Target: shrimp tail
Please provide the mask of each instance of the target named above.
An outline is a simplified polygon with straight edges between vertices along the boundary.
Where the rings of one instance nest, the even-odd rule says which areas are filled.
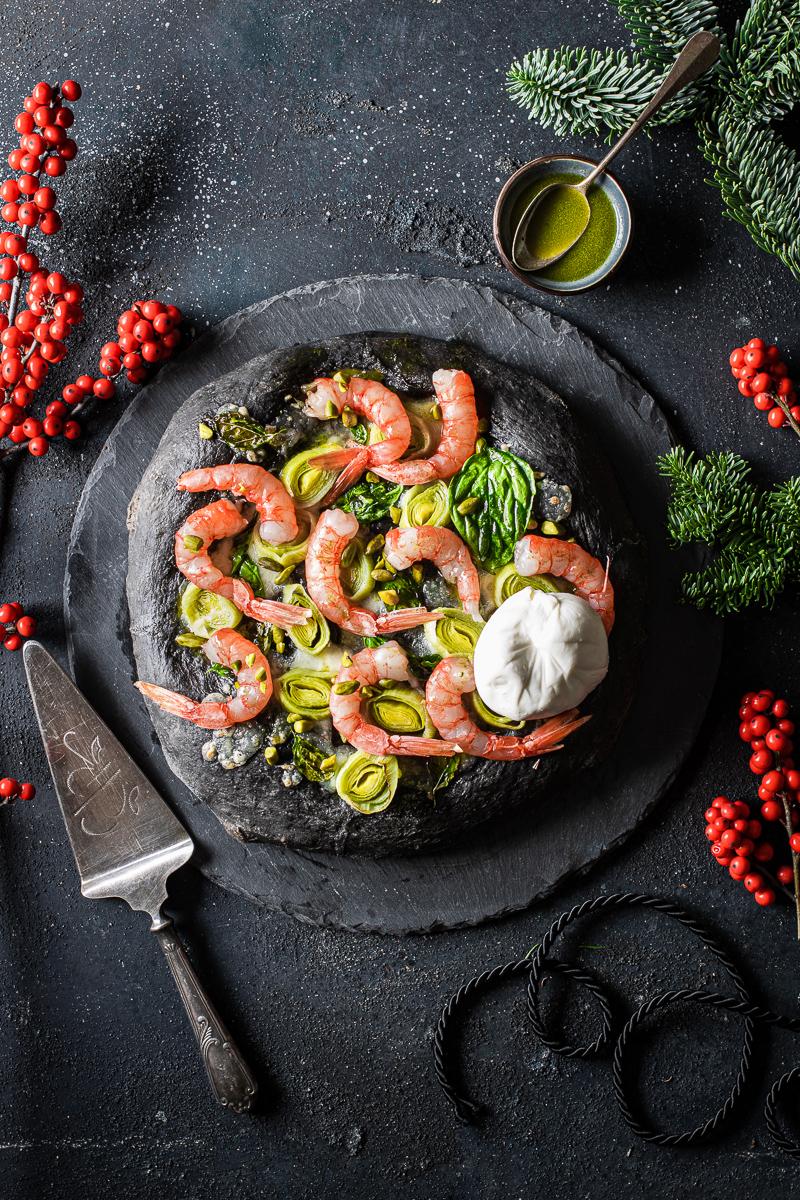
[[[310,611],[299,606],[255,598],[250,598],[244,609],[246,615],[258,621],[275,625],[282,629],[288,629],[294,626],[306,623],[311,615]]]
[[[578,716],[578,709],[572,709],[547,721],[523,740],[540,754],[550,749],[561,749],[563,744],[562,740],[591,720],[591,716]],[[554,743],[561,743],[558,747]]]
[[[461,747],[455,742],[446,740],[407,735],[389,735],[388,739],[392,753],[403,755],[431,757],[451,757],[455,754],[461,752]]]
[[[316,457],[310,461],[312,466],[318,466],[331,457],[335,457],[339,461],[329,465],[328,469],[343,466],[341,473],[330,490],[326,493],[324,503],[328,506],[353,484],[357,481],[366,469],[369,458],[368,451],[364,449],[344,449],[340,451],[333,451]],[[343,454],[348,456],[345,461],[340,461]]]
[[[324,470],[334,470],[347,467],[355,460],[362,459],[365,464],[369,454],[365,449],[358,447],[342,447],[342,448],[325,452],[309,460],[309,466]]]
[[[376,624],[379,633],[391,633],[409,629],[440,619],[442,614],[438,612],[432,612],[421,606],[420,607],[402,608],[381,615],[376,618]]]
[[[211,729],[228,727],[232,722],[225,714],[221,705],[204,705],[181,694],[151,683],[136,681],[135,686],[146,698],[154,702],[163,710],[182,719],[190,721],[202,728]]]

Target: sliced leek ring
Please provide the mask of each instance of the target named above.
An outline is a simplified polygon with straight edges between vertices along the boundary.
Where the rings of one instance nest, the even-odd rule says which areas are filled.
[[[470,694],[470,699],[475,716],[485,725],[490,728],[505,731],[519,731],[525,726],[525,721],[515,721],[497,714],[484,703],[478,693],[475,691]]]
[[[288,459],[280,473],[281,480],[298,507],[310,507],[321,503],[337,476],[337,472],[311,466],[309,461],[317,456],[330,451],[343,449],[340,442],[328,442],[300,452]]]
[[[393,734],[435,737],[436,731],[427,713],[424,694],[406,684],[398,683],[390,686],[381,687],[365,701],[364,710],[368,721]]]
[[[275,680],[275,695],[285,711],[297,714],[302,718],[314,721],[322,720],[330,715],[329,701],[333,675],[324,671],[296,669],[287,672]]]
[[[431,456],[440,442],[441,434],[441,420],[433,417],[432,412],[435,402],[435,397],[428,400],[419,400],[407,401],[405,405],[411,427],[411,438],[404,459],[425,458]]]
[[[560,592],[572,590],[566,582],[558,577],[545,574],[526,577],[519,574],[513,563],[509,563],[498,572],[494,579],[494,602],[498,607],[512,595],[528,587],[547,592]]]
[[[360,538],[354,538],[344,550],[340,564],[340,579],[345,594],[350,601],[357,603],[363,600],[372,592],[375,582],[371,574],[375,561],[374,555],[368,555]]]
[[[187,583],[180,596],[179,605],[179,614],[184,625],[195,635],[208,639],[217,630],[237,627],[242,618],[242,613],[231,601],[211,591],[202,590],[192,583]]]
[[[399,522],[400,528],[408,528],[424,526],[446,526],[450,523],[449,504],[449,488],[447,483],[440,479],[432,483],[413,486],[405,494],[402,501],[402,515]]]
[[[383,811],[389,806],[395,794],[400,774],[397,758],[393,756],[373,756],[356,750],[346,761],[336,775],[336,789],[341,799],[361,814],[368,815]]]
[[[282,598],[284,603],[292,604],[309,609],[313,616],[303,624],[291,627],[286,634],[298,648],[312,655],[320,655],[330,643],[330,628],[328,623],[303,587],[297,583],[284,586]]]
[[[253,526],[249,535],[248,556],[253,562],[266,569],[279,571],[304,561],[314,523],[312,516],[307,510],[301,508],[297,510],[298,536],[291,541],[280,544],[267,542],[260,536],[258,520]]]
[[[441,656],[460,655],[471,657],[485,623],[470,616],[461,609],[453,608],[441,608],[434,610],[443,614],[437,622],[431,622],[424,625],[424,634],[432,650]]]

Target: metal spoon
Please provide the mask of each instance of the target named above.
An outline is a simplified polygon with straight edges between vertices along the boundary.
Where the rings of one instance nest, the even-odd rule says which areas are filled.
[[[591,184],[603,173],[609,164],[659,107],[686,85],[705,73],[717,59],[720,49],[719,39],[711,31],[700,31],[689,38],[656,93],[637,118],[595,168],[582,180],[575,184],[556,182],[545,187],[533,197],[525,209],[515,231],[512,242],[512,261],[520,270],[536,272],[560,259],[581,237],[589,222],[590,208],[586,193]],[[527,249],[526,236],[532,219],[545,197],[552,197],[557,190],[568,191],[580,196],[583,205],[582,224],[572,240],[557,253],[548,257],[536,257]]]

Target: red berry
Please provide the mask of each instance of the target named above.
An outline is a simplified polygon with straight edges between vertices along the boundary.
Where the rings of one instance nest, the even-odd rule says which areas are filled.
[[[51,177],[58,177],[63,175],[66,170],[66,164],[61,158],[54,156],[48,156],[44,162],[44,170],[47,175]]]
[[[142,342],[152,340],[153,334],[153,328],[150,322],[146,320],[139,320],[133,327],[132,332],[137,341]]]
[[[74,114],[71,109],[65,106],[60,106],[55,111],[53,118],[54,124],[64,129],[70,128],[74,122]]]
[[[711,801],[711,806],[719,810],[723,805],[728,803],[727,797],[723,796],[717,796]]]
[[[62,159],[66,161],[70,161],[74,159],[78,152],[78,147],[76,142],[71,138],[66,138],[60,145],[60,154]]]
[[[729,865],[732,856],[727,855],[718,842],[711,845],[711,854],[723,865]]]
[[[81,436],[81,427],[78,421],[73,419],[66,422],[64,426],[64,436],[69,440],[75,440]]]
[[[752,754],[749,761],[750,770],[755,774],[763,774],[772,764],[772,756],[770,752],[765,749],[759,749]]]
[[[74,79],[66,79],[61,85],[61,93],[64,98],[70,102],[74,102],[80,99],[82,92],[81,86]]]
[[[43,186],[36,189],[34,196],[34,202],[41,211],[50,211],[55,207],[56,201],[56,193],[50,186]]]
[[[744,877],[744,886],[747,891],[754,892],[762,888],[764,881],[763,876],[756,873],[750,873]]]
[[[735,847],[736,854],[743,857],[748,857],[754,852],[754,842],[750,839],[745,838],[740,840],[738,844]]]
[[[760,862],[766,862],[771,861],[774,856],[775,851],[772,845],[766,842],[757,845],[753,855],[756,860]]]
[[[771,822],[778,821],[783,814],[782,806],[775,799],[769,799],[764,802],[761,807],[761,812],[764,819]],[[759,848],[756,848],[755,857],[758,858],[758,852]]]
[[[774,693],[767,690],[762,690],[752,699],[752,706],[756,713],[761,713],[765,712],[770,708],[774,698]]]
[[[737,856],[730,861],[729,872],[733,878],[742,878],[750,871],[750,862],[748,858]]]
[[[763,339],[759,337],[750,338],[746,344],[745,349],[752,349],[756,348],[761,349],[765,349],[765,343]]]
[[[777,381],[776,389],[779,396],[787,396],[794,391],[792,382],[788,377],[784,376]]]
[[[763,776],[762,781],[762,786],[774,793],[781,791],[784,787],[785,781],[782,771],[772,770]]]
[[[788,716],[790,710],[788,702],[784,699],[778,699],[773,703],[771,711],[776,718],[784,718]]]
[[[789,866],[785,865],[777,868],[776,875],[779,882],[784,885],[792,884],[793,880],[793,869]]]
[[[772,729],[772,723],[768,717],[761,713],[752,718],[750,722],[750,728],[754,737],[763,737]]]
[[[34,100],[38,105],[49,104],[53,97],[53,90],[51,85],[46,82],[41,82],[36,84],[31,93]]]
[[[754,394],[759,393],[770,391],[772,384],[772,380],[769,374],[765,372],[758,372],[750,382]]]
[[[720,844],[724,850],[733,850],[736,846],[739,839],[739,835],[734,829],[726,829],[718,839]]]
[[[762,366],[765,361],[766,356],[764,351],[760,348],[748,348],[744,353],[744,362],[749,366],[757,370]]]
[[[729,363],[732,368],[738,368],[742,366],[744,362],[745,350],[741,347],[736,347],[731,353],[729,357]]]
[[[95,380],[89,375],[84,374],[77,377],[75,381],[75,386],[80,389],[81,393],[85,395],[90,395],[93,391]]]
[[[761,906],[771,906],[775,901],[775,894],[773,890],[769,888],[765,888],[755,892],[754,897],[757,903]]]
[[[37,437],[30,440],[28,447],[29,452],[35,457],[41,457],[45,455],[49,448],[49,440],[45,437]]]
[[[760,821],[756,819],[747,821],[747,833],[750,838],[756,840],[761,836],[762,830],[762,825]]]
[[[28,782],[25,782],[20,785],[19,792],[19,798],[24,801],[32,800],[37,792],[34,785]]]
[[[775,403],[769,392],[761,392],[753,397],[754,406],[760,411],[768,411],[773,409]]]
[[[800,791],[800,771],[792,768],[784,771],[784,774],[787,788],[794,792]]]
[[[769,411],[767,418],[768,422],[772,428],[780,428],[785,424],[786,418],[785,412],[780,407],[775,407]]]
[[[780,719],[778,722],[778,729],[790,736],[795,732],[795,726],[793,721],[785,719]]]
[[[766,744],[767,748],[778,754],[782,753],[786,750],[789,740],[780,730],[774,729],[770,729],[766,736]]]
[[[115,386],[111,380],[103,378],[95,381],[92,389],[94,394],[98,399],[105,400],[111,399],[115,393]]]
[[[46,236],[51,236],[57,234],[60,230],[62,226],[61,217],[54,211],[43,213],[39,225],[39,230]]]
[[[800,853],[800,834],[794,833],[789,837],[789,842],[792,852],[796,854]]]
[[[7,799],[17,795],[19,791],[19,784],[17,780],[9,777],[0,778],[0,796]]]
[[[748,721],[744,721],[739,726],[739,733],[740,739],[746,742],[750,742],[753,738],[753,734]]]
[[[16,621],[19,617],[23,616],[23,608],[18,602],[6,602],[0,606],[0,623],[7,624]]]
[[[13,652],[19,650],[22,644],[22,639],[14,632],[10,632],[5,635],[3,643],[4,648]]]
[[[24,615],[19,618],[16,622],[16,631],[24,638],[29,638],[33,636],[36,630],[36,621],[32,616]]]
[[[30,227],[36,225],[39,219],[39,212],[35,205],[31,202],[26,202],[18,206],[17,218],[17,222],[26,227]]]
[[[39,436],[42,431],[42,423],[37,418],[29,417],[23,421],[23,430],[27,438],[34,438]]]
[[[705,835],[709,841],[716,842],[717,835],[717,831],[711,824],[705,826]]]
[[[63,420],[59,417],[50,416],[45,418],[43,422],[43,430],[45,435],[49,438],[57,437],[63,432],[64,424]]]

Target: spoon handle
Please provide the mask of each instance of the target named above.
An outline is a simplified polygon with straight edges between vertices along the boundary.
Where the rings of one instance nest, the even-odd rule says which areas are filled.
[[[715,34],[709,31],[700,31],[689,38],[655,94],[634,122],[623,134],[593,171],[578,185],[584,193],[597,176],[602,173],[619,152],[657,110],[664,103],[686,85],[705,73],[716,60],[720,50],[720,43]]]

